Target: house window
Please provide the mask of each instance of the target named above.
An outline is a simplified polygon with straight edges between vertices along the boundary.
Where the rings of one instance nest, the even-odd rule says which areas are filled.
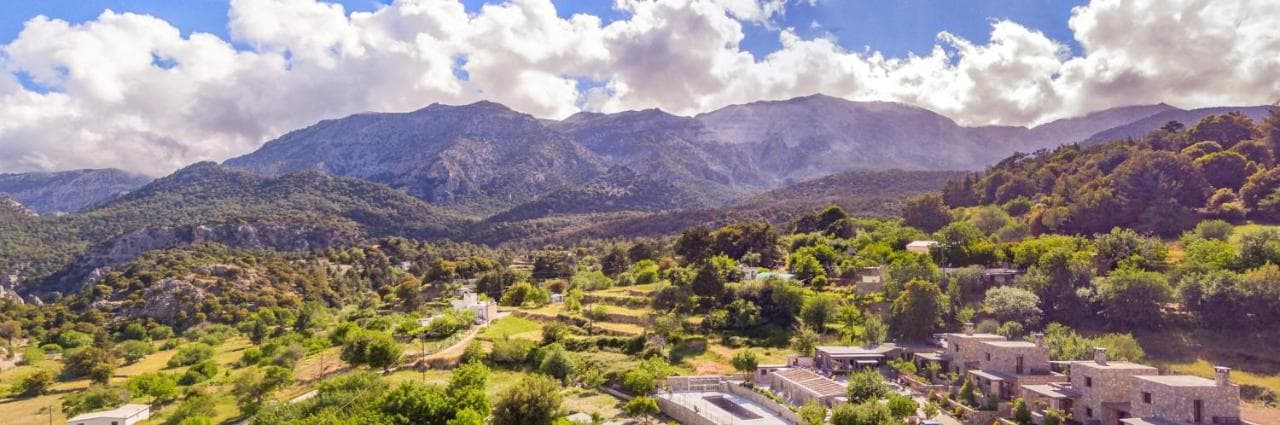
[[[1086,417],[1091,418],[1093,417],[1093,412],[1092,408],[1088,408],[1087,406],[1085,413],[1086,413]]]
[[[985,353],[985,357],[986,361],[991,361],[991,355],[988,351],[988,353]]]
[[[1085,377],[1085,386],[1088,387],[1092,387],[1092,378],[1090,377]]]
[[[1193,417],[1195,423],[1202,423],[1203,419],[1203,404],[1202,400],[1193,400]]]
[[[955,348],[955,352],[960,352],[960,347],[957,343],[954,348]]]
[[[1143,392],[1142,394],[1143,402],[1147,404],[1149,404],[1152,402],[1152,398],[1151,393],[1147,392]]]
[[[1023,374],[1024,372],[1024,359],[1021,355],[1016,358],[1016,373],[1019,374]]]

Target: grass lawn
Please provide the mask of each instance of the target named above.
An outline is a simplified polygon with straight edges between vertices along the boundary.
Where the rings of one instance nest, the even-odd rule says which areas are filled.
[[[528,319],[510,315],[491,323],[477,338],[482,340],[489,341],[501,340],[506,337],[525,339],[536,341],[541,341],[541,334],[542,324]]]
[[[615,397],[593,390],[575,388],[564,392],[562,407],[569,412],[580,412],[590,414],[595,413],[607,419],[618,418],[623,414],[621,410],[624,403]]]
[[[592,324],[594,327],[624,334],[630,336],[642,335],[644,332],[644,328],[638,325],[630,324],[607,322],[603,322],[597,321]]]

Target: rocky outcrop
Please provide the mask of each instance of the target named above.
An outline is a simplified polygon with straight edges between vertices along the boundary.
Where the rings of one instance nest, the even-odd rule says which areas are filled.
[[[170,278],[166,278],[150,286],[144,291],[141,304],[123,310],[121,315],[129,319],[141,317],[147,317],[163,323],[174,323],[181,319],[184,312],[188,313],[196,310],[204,302],[208,295],[204,289],[198,285],[185,280]]]

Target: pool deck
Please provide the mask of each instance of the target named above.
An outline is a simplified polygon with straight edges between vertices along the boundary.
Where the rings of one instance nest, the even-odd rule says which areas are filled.
[[[657,396],[693,410],[703,417],[716,424],[731,425],[793,425],[793,424],[760,405],[735,395],[719,392],[695,392],[682,392],[670,394],[661,391]],[[708,396],[719,396],[739,404],[743,408],[760,416],[758,419],[742,419],[705,399]]]

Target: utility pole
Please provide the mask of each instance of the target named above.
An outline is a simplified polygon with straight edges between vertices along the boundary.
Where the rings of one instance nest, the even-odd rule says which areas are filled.
[[[422,381],[425,385],[427,376],[426,359],[427,355],[426,342],[426,336],[425,331],[420,335],[420,340],[422,344],[422,354],[420,360],[421,367],[422,371]]]

